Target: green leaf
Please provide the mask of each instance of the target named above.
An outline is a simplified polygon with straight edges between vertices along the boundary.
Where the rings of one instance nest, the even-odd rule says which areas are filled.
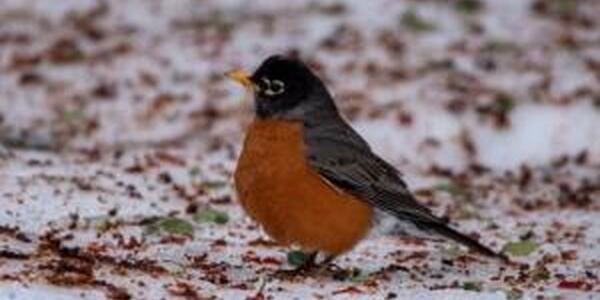
[[[167,218],[163,219],[156,223],[148,225],[144,230],[144,234],[148,235],[152,235],[161,233],[174,234],[184,235],[188,236],[193,237],[194,231],[193,225],[189,222],[185,220],[177,218]]]
[[[546,16],[557,16],[564,17],[575,16],[577,13],[578,1],[568,0],[547,0],[545,1],[536,1],[533,5],[534,11]]]
[[[443,252],[445,256],[447,256],[451,258],[455,258],[459,256],[464,253],[458,245],[454,243],[450,243],[448,247],[444,248],[443,248],[442,252]]]
[[[443,183],[436,186],[435,189],[438,190],[446,192],[453,196],[458,196],[463,195],[466,193],[463,187],[457,184],[451,183]]]
[[[543,263],[537,263],[534,267],[529,273],[529,276],[535,281],[545,281],[550,279],[551,277],[551,273]]]
[[[511,242],[506,244],[503,248],[502,252],[507,253],[513,256],[526,256],[534,252],[539,246],[539,245],[532,241],[523,241],[519,242]]]
[[[363,273],[361,269],[357,268],[352,268],[350,271],[350,276],[349,278],[351,282],[356,283],[361,283],[367,280],[369,277],[367,274]]]
[[[508,300],[518,300],[523,298],[523,292],[516,288],[508,288],[502,290],[506,296]]]
[[[483,53],[484,52],[489,52],[502,53],[515,52],[519,51],[519,49],[518,45],[511,41],[497,40],[490,40],[485,43],[482,48]]]
[[[415,32],[424,32],[431,31],[435,29],[435,25],[425,20],[413,9],[407,9],[402,15],[400,20],[402,25],[407,28]]]
[[[458,0],[455,5],[455,9],[459,12],[465,14],[471,14],[479,12],[482,8],[482,3],[478,0]]]
[[[113,224],[110,219],[111,218],[106,218],[102,219],[94,220],[95,229],[100,232],[104,232],[110,229],[111,225]]]
[[[482,282],[474,281],[467,281],[462,284],[462,288],[465,290],[471,291],[475,291],[479,292],[482,291],[483,287],[483,283]]]
[[[200,175],[201,173],[201,171],[199,167],[195,166],[193,167],[189,170],[189,175],[192,177],[196,177]]]
[[[226,224],[229,220],[229,216],[225,213],[214,210],[208,209],[197,213],[193,216],[193,220],[198,223],[212,223],[220,225]]]
[[[203,189],[212,190],[219,189],[224,187],[227,186],[228,183],[225,181],[221,181],[215,180],[217,181],[205,181],[200,184],[200,185]]]
[[[496,95],[494,102],[493,109],[498,112],[501,113],[508,113],[513,110],[514,106],[514,101],[510,95],[503,93],[499,93],[501,94]]]
[[[73,123],[78,122],[83,120],[87,117],[86,116],[84,111],[80,109],[72,109],[74,110],[64,111],[63,114],[63,118],[66,122]]]
[[[148,235],[158,235],[160,232],[160,227],[156,224],[150,224],[146,226],[145,226],[143,231],[143,235],[147,236]]]
[[[297,267],[303,266],[308,260],[309,259],[308,255],[303,252],[298,250],[294,250],[287,253],[287,260],[290,265]]]

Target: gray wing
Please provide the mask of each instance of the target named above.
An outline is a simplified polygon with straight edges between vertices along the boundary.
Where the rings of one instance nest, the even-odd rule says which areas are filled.
[[[409,191],[399,172],[393,167],[373,153],[368,145],[353,129],[346,125],[337,124],[328,128],[315,128],[307,132],[308,154],[309,163],[328,181],[345,191],[369,203],[375,207],[402,219],[438,223],[446,223],[441,219],[436,217],[425,207],[418,203]]]
[[[402,179],[400,173],[393,167],[373,153],[367,143],[348,125],[340,120],[339,122],[329,122],[324,126],[308,128],[305,133],[305,141],[308,145],[308,160],[312,167],[316,169],[323,178],[338,188],[402,220],[411,222],[418,228],[427,232],[432,231],[442,236],[449,238],[465,245],[485,255],[508,261],[507,257],[488,248],[477,241],[449,227],[446,220],[433,215],[429,209],[417,202]]]

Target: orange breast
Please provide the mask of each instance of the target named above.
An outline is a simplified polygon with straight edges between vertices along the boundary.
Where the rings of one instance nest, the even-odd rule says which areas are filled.
[[[248,130],[241,155],[234,176],[236,187],[241,204],[247,213],[264,228],[267,233],[277,241],[285,245],[296,244],[307,250],[317,250],[336,255],[351,249],[366,234],[370,227],[373,213],[371,207],[365,203],[329,185],[307,164],[301,124],[289,122],[269,120],[255,120]]]

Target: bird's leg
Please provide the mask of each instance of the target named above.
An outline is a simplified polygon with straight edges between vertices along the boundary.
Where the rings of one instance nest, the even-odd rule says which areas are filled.
[[[306,261],[295,269],[293,269],[297,272],[308,272],[317,266],[316,261],[316,259],[318,255],[318,251],[312,251],[307,257]]]
[[[323,271],[326,270],[331,263],[336,257],[335,255],[328,255],[323,261],[318,264],[319,270],[319,271]]]
[[[275,277],[284,278],[292,278],[298,275],[304,275],[309,273],[314,270],[317,266],[316,262],[315,262],[319,251],[312,251],[307,257],[306,261],[302,264],[293,269],[289,270],[280,269],[275,272]]]
[[[326,274],[331,276],[335,279],[344,280],[351,276],[354,273],[355,269],[345,269],[331,262],[338,256],[334,255],[328,255],[323,261],[318,264],[318,268],[316,273],[324,275]]]

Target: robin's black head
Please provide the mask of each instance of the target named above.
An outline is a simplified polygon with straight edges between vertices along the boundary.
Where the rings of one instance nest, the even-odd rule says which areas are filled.
[[[255,96],[255,108],[257,116],[261,118],[272,118],[304,121],[306,116],[317,110],[329,110],[337,112],[330,96],[320,79],[301,61],[279,55],[275,55],[266,59],[252,75],[238,71],[229,73],[229,76],[247,87],[252,88]]]

